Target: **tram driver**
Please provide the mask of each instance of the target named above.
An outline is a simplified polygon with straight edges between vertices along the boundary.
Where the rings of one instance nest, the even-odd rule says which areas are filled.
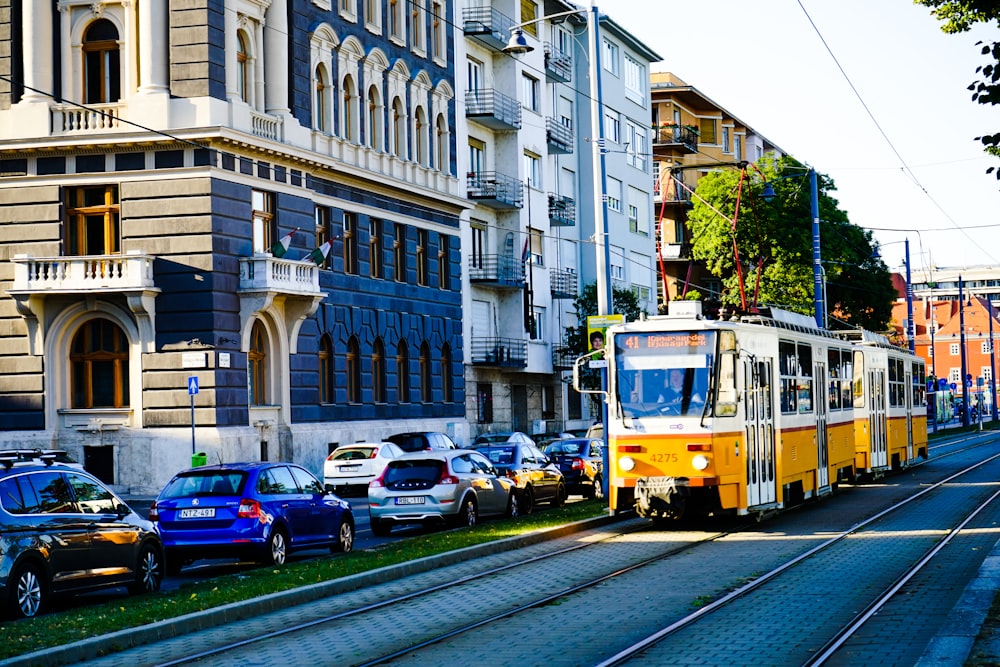
[[[694,369],[687,369],[675,368],[669,370],[662,390],[657,398],[657,403],[663,404],[680,413],[686,413],[692,408],[699,412],[704,405],[704,399],[695,386],[694,377]]]

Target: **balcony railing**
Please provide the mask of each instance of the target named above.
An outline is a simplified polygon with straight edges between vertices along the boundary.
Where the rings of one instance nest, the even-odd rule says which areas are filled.
[[[472,337],[470,355],[472,365],[489,366],[507,368],[525,368],[527,364],[527,342],[522,339],[500,338],[491,337],[487,338],[480,338]]]
[[[565,345],[554,345],[552,351],[552,361],[554,370],[568,370],[573,368],[575,360],[577,356]]]
[[[560,50],[549,42],[544,43],[545,65],[547,80],[551,82],[568,82],[572,77],[572,59],[571,55]]]
[[[463,31],[466,36],[473,37],[485,45],[499,52],[507,45],[511,29],[515,24],[514,20],[490,6],[492,0],[485,0],[485,6],[473,7],[467,7],[463,9]]]
[[[51,125],[53,134],[64,134],[71,133],[75,134],[92,132],[97,133],[120,130],[122,126],[120,119],[123,115],[124,105],[116,104],[98,104],[90,105],[86,108],[73,105],[55,105],[51,107]],[[132,129],[127,124],[124,129]]]
[[[468,270],[470,282],[498,287],[519,288],[523,287],[525,282],[525,272],[524,263],[510,255],[478,255],[470,258]]]
[[[257,112],[251,112],[252,133],[256,136],[275,141],[283,141],[283,122],[277,117]]]
[[[310,296],[321,295],[319,284],[319,268],[310,261],[292,260],[276,258],[268,254],[259,254],[252,257],[240,259],[240,272],[239,291],[244,292],[270,292]]]
[[[153,275],[153,257],[141,253],[127,254],[43,258],[15,257],[11,260],[15,264],[13,291],[25,293],[51,293],[118,292],[153,289],[155,285]]]
[[[566,227],[575,226],[576,218],[575,202],[572,198],[550,193],[549,196],[549,218],[550,226],[557,227]]]
[[[507,96],[494,89],[477,89],[466,91],[466,117],[484,126],[499,130],[515,130],[521,127],[521,107],[517,100]]]
[[[668,124],[653,128],[653,141],[655,146],[671,146],[682,149],[682,152],[696,153],[698,146],[698,132],[692,128],[673,124]]]
[[[578,277],[576,273],[566,269],[552,268],[550,271],[550,289],[552,298],[557,299],[571,299],[576,298],[578,289]]]
[[[522,183],[515,178],[498,172],[468,172],[467,197],[492,208],[503,209],[510,209],[521,208],[523,203]]]
[[[552,154],[567,154],[573,152],[574,133],[572,127],[561,121],[551,117],[546,117],[546,129],[547,143]]]

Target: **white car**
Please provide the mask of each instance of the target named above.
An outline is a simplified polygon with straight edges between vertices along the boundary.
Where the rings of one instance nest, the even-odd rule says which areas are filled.
[[[352,489],[366,491],[369,483],[380,475],[388,462],[404,454],[403,450],[393,442],[378,442],[356,443],[337,447],[327,458],[324,465],[324,483],[327,489],[342,495],[347,491]]]

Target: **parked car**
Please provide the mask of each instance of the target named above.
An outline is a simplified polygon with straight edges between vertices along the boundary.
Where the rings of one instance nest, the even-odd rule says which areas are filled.
[[[0,595],[6,616],[17,618],[33,617],[45,611],[51,597],[125,585],[131,594],[158,591],[164,575],[164,550],[154,525],[134,512],[99,480],[83,470],[62,465],[15,464],[15,459],[7,455],[0,470]]]
[[[534,441],[524,432],[513,432],[484,433],[476,437],[473,442],[473,448],[477,448],[484,445],[508,443],[534,444]]]
[[[552,442],[545,450],[546,455],[557,463],[564,476],[569,493],[578,493],[589,499],[603,497],[603,441],[590,438],[572,438]]]
[[[408,432],[387,436],[384,440],[394,443],[406,452],[411,452],[435,450],[451,450],[459,448],[448,435],[440,432]]]
[[[380,474],[389,460],[395,459],[405,453],[398,445],[390,442],[369,442],[344,445],[336,448],[327,458],[324,465],[324,482],[326,489],[343,495],[349,491],[361,489],[366,493],[368,484]]]
[[[150,508],[149,517],[156,522],[165,548],[169,573],[179,572],[182,566],[202,558],[235,557],[255,560],[268,565],[283,565],[289,552],[308,548],[327,547],[332,551],[349,552],[353,547],[355,528],[353,513],[347,502],[326,491],[321,482],[307,470],[295,464],[279,462],[245,462],[197,467],[177,473],[166,485]]]
[[[371,531],[378,536],[388,535],[393,526],[412,523],[435,524],[443,521],[458,526],[474,526],[480,516],[505,514],[516,518],[519,512],[518,496],[513,481],[499,475],[496,469],[485,456],[475,451],[455,449],[406,454],[389,462],[381,475],[370,484],[368,492]]]
[[[84,466],[71,457],[65,450],[55,449],[25,448],[0,450],[0,458],[5,459],[14,457],[14,465],[55,463],[82,470]]]
[[[476,448],[497,468],[499,473],[506,476],[515,482],[520,496],[520,510],[522,514],[531,514],[537,502],[549,502],[555,506],[560,506],[566,501],[567,489],[561,470],[547,456],[532,443],[507,442],[500,444],[493,444]]]
[[[552,442],[561,439],[574,437],[574,435],[568,432],[545,432],[543,433],[530,434],[529,436],[538,447],[544,451],[545,447]]]

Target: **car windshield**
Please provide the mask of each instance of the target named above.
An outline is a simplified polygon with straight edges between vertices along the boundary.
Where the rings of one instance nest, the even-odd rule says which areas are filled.
[[[242,471],[220,470],[196,470],[179,475],[171,480],[160,494],[162,499],[195,496],[221,496],[242,495],[243,489],[246,479],[246,473]]]
[[[386,485],[406,481],[422,481],[434,483],[441,478],[444,465],[444,461],[433,459],[420,459],[403,461],[397,460],[391,461],[385,471],[383,480]]]
[[[709,387],[709,378],[714,359],[715,331],[684,332],[626,333],[614,337],[615,372],[617,381],[616,389],[622,418],[632,418],[654,416],[700,416],[705,410]]]
[[[514,446],[501,446],[497,447],[482,447],[477,450],[485,455],[494,465],[510,465],[514,462],[515,450]]]
[[[374,447],[361,447],[335,451],[330,460],[359,460],[372,458],[377,449],[378,448]]]

